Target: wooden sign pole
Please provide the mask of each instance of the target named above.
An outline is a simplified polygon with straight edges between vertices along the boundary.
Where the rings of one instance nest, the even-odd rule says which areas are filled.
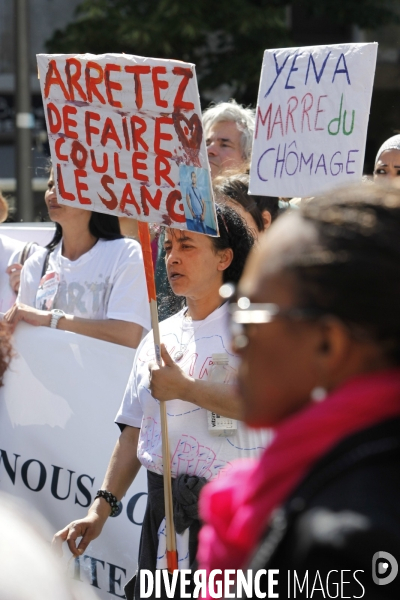
[[[170,573],[178,569],[175,530],[173,519],[173,510],[171,476],[170,456],[166,409],[166,402],[160,402],[163,472],[166,527],[167,567]],[[142,248],[150,307],[156,358],[157,365],[161,367],[162,363],[160,345],[160,337],[154,273],[149,228],[148,223],[144,222],[138,221],[139,236]]]

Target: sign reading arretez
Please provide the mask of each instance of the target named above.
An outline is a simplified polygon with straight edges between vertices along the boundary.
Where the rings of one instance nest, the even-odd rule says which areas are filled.
[[[256,114],[256,122],[250,178],[250,193],[254,194],[289,197],[304,197],[325,191],[335,186],[353,182],[361,179],[364,159],[365,145],[377,51],[377,43],[363,44],[348,44],[266,50],[264,55]]]
[[[208,224],[215,225],[215,209],[212,200],[211,181],[201,119],[201,112],[194,65],[178,61],[147,58],[122,54],[89,55],[53,55],[39,54],[37,58],[51,153],[60,203],[95,211],[173,226],[183,229],[189,228],[185,214],[186,188],[192,168],[203,185],[202,195],[208,197]]]

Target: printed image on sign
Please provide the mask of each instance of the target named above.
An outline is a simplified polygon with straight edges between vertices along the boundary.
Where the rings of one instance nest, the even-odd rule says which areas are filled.
[[[183,192],[184,202],[184,206],[187,228],[192,231],[204,233],[215,236],[217,233],[215,227],[214,214],[214,210],[208,186],[208,170],[181,165],[179,169],[180,181],[180,187]]]
[[[354,182],[361,179],[364,159],[365,146],[377,52],[377,43],[302,47],[272,50],[265,50],[256,111],[256,123],[250,177],[250,194],[290,197],[303,197],[317,194],[336,186]]]
[[[194,65],[178,61],[147,58],[122,54],[106,54],[54,55],[38,54],[37,58],[54,174],[60,203],[89,210],[187,229],[192,219],[187,220],[184,209],[186,189],[182,189],[180,165],[205,172],[202,183],[207,201],[207,234],[216,235],[217,226],[206,147],[203,133],[200,104]]]

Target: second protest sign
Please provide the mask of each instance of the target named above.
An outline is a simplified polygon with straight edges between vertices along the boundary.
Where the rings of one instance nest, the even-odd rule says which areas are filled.
[[[354,182],[361,179],[364,159],[366,137],[377,52],[377,44],[348,44],[265,50],[257,106],[255,131],[250,179],[250,194],[290,197],[303,197],[326,191],[335,186]]]

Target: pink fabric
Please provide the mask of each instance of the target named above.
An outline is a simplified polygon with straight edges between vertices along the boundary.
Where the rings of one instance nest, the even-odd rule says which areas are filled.
[[[357,377],[350,380],[318,404],[308,405],[304,410],[283,422],[276,430],[276,437],[259,460],[237,461],[227,473],[205,487],[200,498],[200,515],[205,524],[200,532],[198,558],[200,569],[238,569],[244,566],[267,524],[272,511],[284,501],[314,463],[342,439],[355,432],[391,417],[400,414],[400,370],[396,369]]]

